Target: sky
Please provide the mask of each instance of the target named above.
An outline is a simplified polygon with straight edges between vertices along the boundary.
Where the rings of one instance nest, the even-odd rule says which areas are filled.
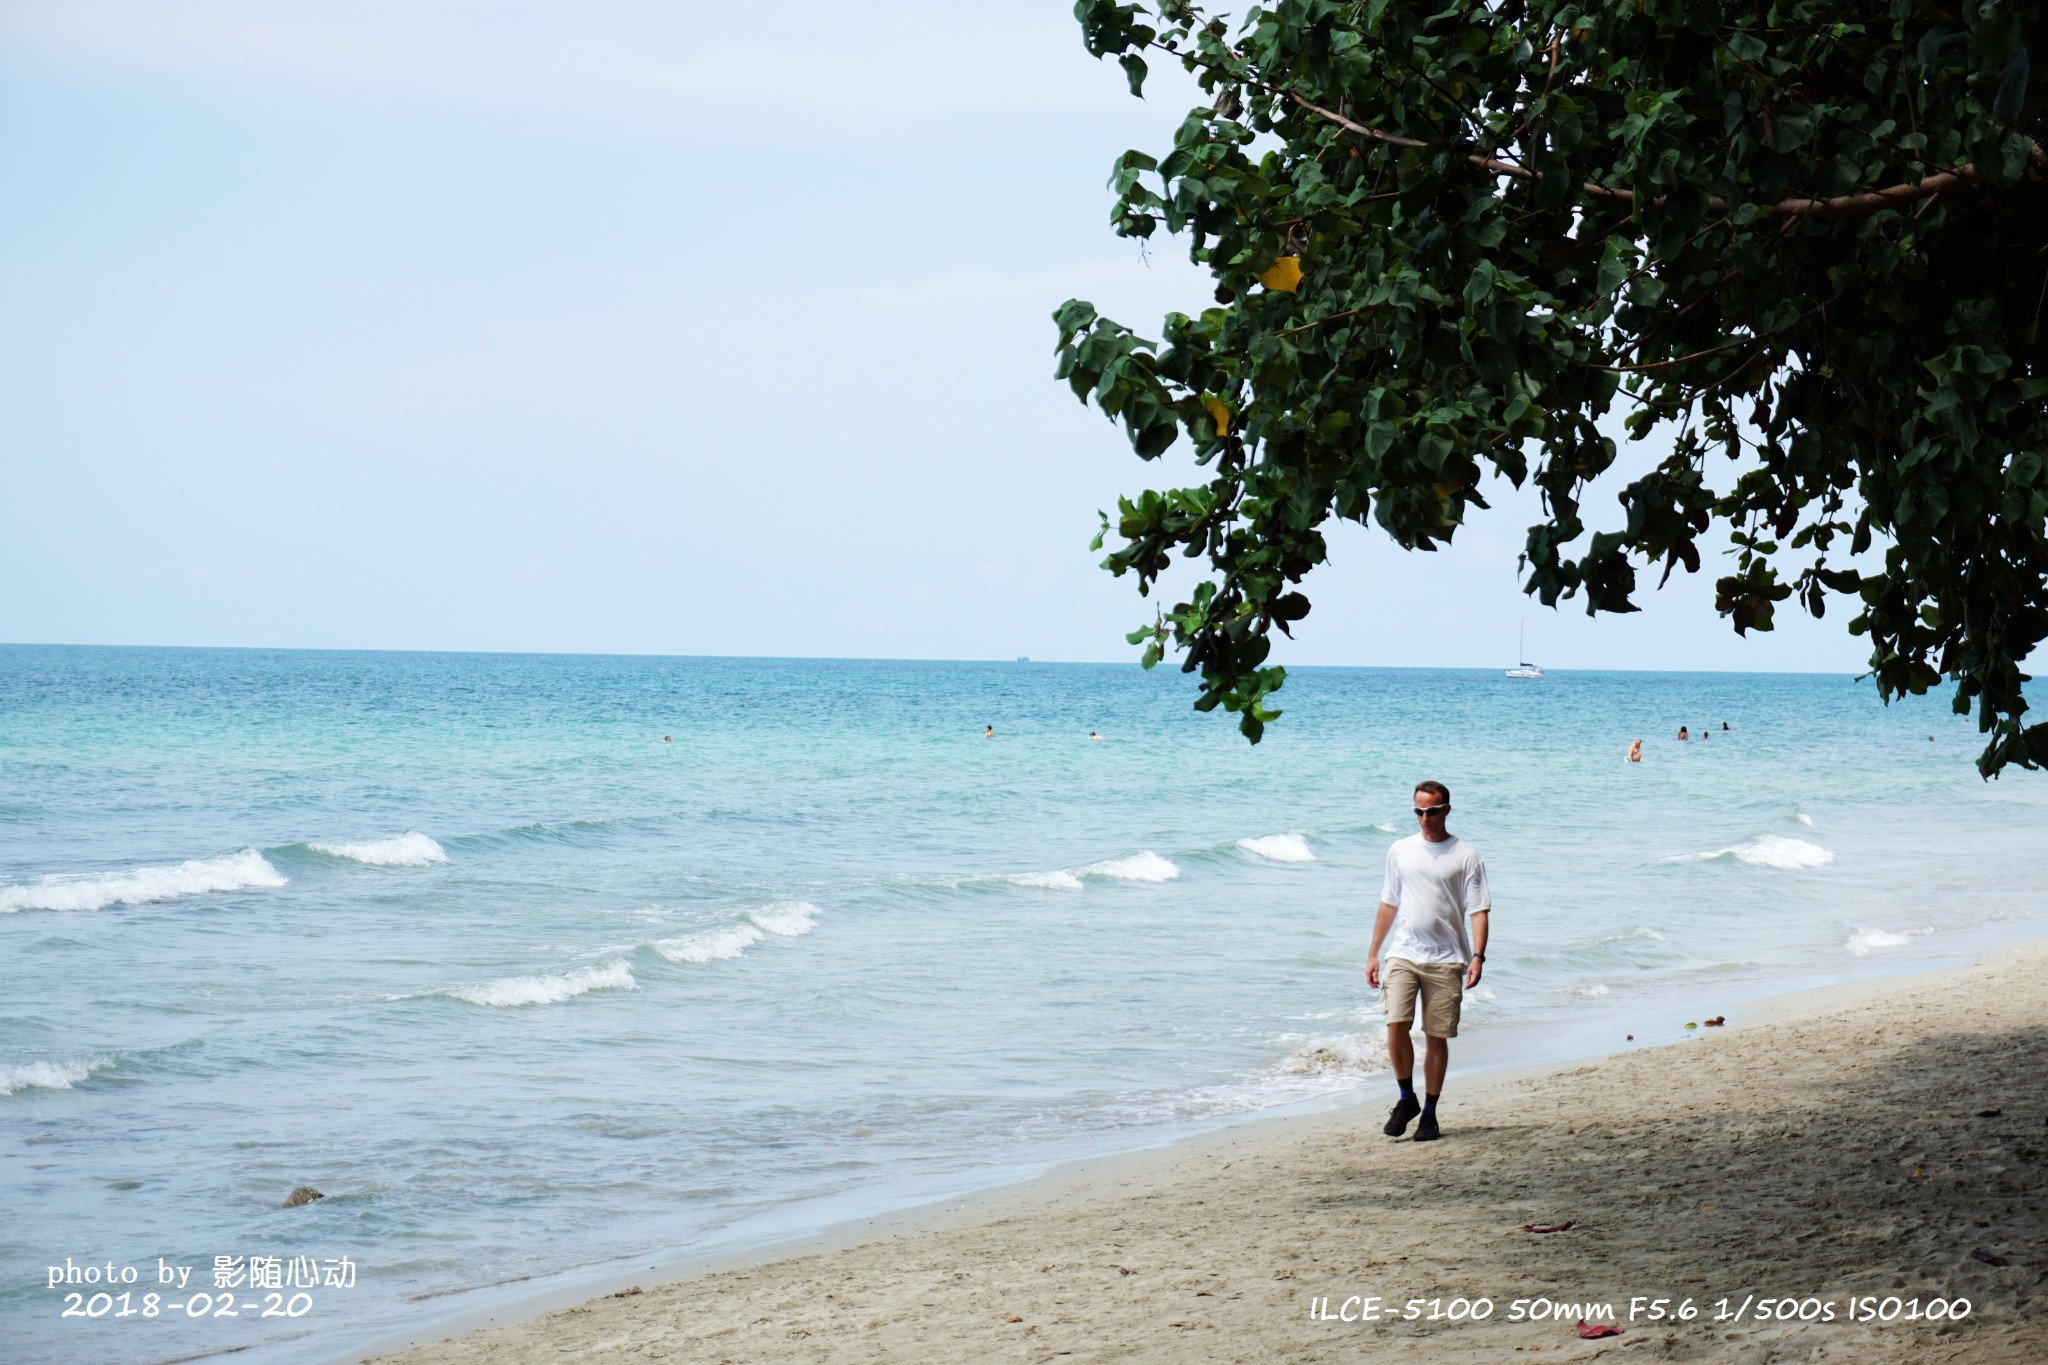
[[[1171,242],[1143,250],[1109,231],[1106,173],[1125,147],[1164,149],[1194,94],[1171,70],[1134,101],[1118,69],[1087,56],[1065,0],[998,6],[894,0],[883,6],[713,6],[682,0],[352,0],[0,0],[0,640],[16,642],[968,659],[1123,660],[1153,605],[1095,566],[1096,509],[1191,474],[1187,461],[1139,462],[1118,430],[1053,380],[1054,308],[1076,295],[1150,336],[1164,312],[1203,307],[1210,290]],[[1866,652],[1839,612],[1817,623],[1786,610],[1775,633],[1741,639],[1711,609],[1715,556],[1623,618],[1543,608],[1520,594],[1516,561],[1535,501],[1502,484],[1446,553],[1406,554],[1375,528],[1339,527],[1282,663],[1428,666],[1862,671]],[[1614,486],[1661,452],[1632,449]],[[1589,522],[1621,520],[1603,494]]]

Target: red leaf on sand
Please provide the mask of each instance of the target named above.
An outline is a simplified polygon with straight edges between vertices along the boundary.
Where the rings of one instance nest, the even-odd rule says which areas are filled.
[[[1578,1336],[1583,1339],[1592,1339],[1619,1336],[1625,1330],[1617,1326],[1601,1324],[1595,1325],[1582,1320],[1577,1326]]]
[[[1567,1220],[1560,1223],[1547,1225],[1529,1224],[1522,1227],[1523,1232],[1542,1234],[1561,1232],[1576,1226],[1577,1220]]]

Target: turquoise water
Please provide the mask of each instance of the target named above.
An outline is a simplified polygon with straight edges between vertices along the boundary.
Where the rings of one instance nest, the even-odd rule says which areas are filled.
[[[2042,931],[2048,786],[2032,773],[1979,782],[1976,734],[1935,699],[1883,709],[1866,684],[1829,676],[1558,674],[1530,683],[1479,672],[1311,669],[1294,674],[1266,744],[1248,748],[1222,719],[1191,714],[1187,679],[1136,667],[0,647],[0,1060],[0,1331],[14,1360],[145,1361],[252,1346],[240,1360],[311,1360],[541,1282],[767,1238],[1260,1112],[1386,1088],[1362,957],[1388,842],[1408,832],[1411,783],[1433,775],[1454,790],[1454,827],[1487,857],[1496,903],[1488,976],[1469,1005],[1461,1055],[1508,1058],[1671,1038],[1680,1021],[1802,984],[1908,969]],[[304,1316],[66,1318],[50,1264],[191,1265],[204,1283],[218,1255],[353,1261],[356,1285],[315,1289]],[[302,1183],[329,1196],[303,1209],[278,1207]]]

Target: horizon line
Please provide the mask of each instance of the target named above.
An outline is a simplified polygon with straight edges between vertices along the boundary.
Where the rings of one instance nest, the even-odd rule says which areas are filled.
[[[947,657],[707,654],[574,650],[415,649],[384,647],[148,644],[45,641],[0,641],[0,650],[25,649],[222,652],[278,654],[368,654],[443,657],[633,659],[787,663],[1013,665],[1106,668],[1143,668],[1137,660],[1038,659],[1027,656],[975,658]],[[1724,667],[1656,668],[1571,667],[1545,665],[1545,674],[1717,674],[1762,676],[1838,677],[1860,682],[1871,673],[1820,669],[1751,670]],[[1298,663],[1283,665],[1289,672],[1314,670],[1494,673],[1498,665]]]

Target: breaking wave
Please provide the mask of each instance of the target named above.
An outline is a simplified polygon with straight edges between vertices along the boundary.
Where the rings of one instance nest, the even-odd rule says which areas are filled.
[[[821,913],[817,906],[803,901],[783,901],[749,911],[746,917],[755,926],[766,933],[782,937],[796,937],[809,933],[815,926],[816,917]]]
[[[1844,947],[1851,956],[1861,957],[1884,950],[1906,946],[1915,938],[1925,936],[1934,932],[1930,926],[1919,929],[1900,932],[1866,928],[1858,929],[1847,937]]]
[[[1829,850],[1805,840],[1774,835],[1762,835],[1746,843],[1711,851],[1674,855],[1661,859],[1669,864],[1727,860],[1757,866],[1788,870],[1818,867],[1833,862],[1835,855]]]
[[[1361,1077],[1390,1069],[1384,1040],[1345,1035],[1310,1039],[1277,1065],[1276,1070],[1283,1075],[1325,1077]]]
[[[191,895],[286,886],[287,880],[254,848],[221,857],[188,861],[174,866],[146,867],[123,872],[100,874],[56,874],[31,883],[0,889],[0,914],[29,910],[88,911],[115,905],[153,903]]]
[[[1147,883],[1161,883],[1177,879],[1182,872],[1175,863],[1149,850],[1070,869],[1058,869],[1011,874],[975,881],[995,881],[1032,889],[1066,891],[1084,890],[1085,880],[1092,878]]]
[[[0,1098],[27,1089],[67,1089],[85,1082],[94,1072],[113,1066],[113,1058],[99,1057],[88,1061],[36,1062],[0,1069]]]
[[[373,866],[424,866],[449,861],[443,847],[430,837],[418,832],[408,832],[376,840],[333,844],[312,843],[307,846],[315,851],[335,857]]]
[[[1064,870],[1039,871],[1006,876],[1000,880],[1022,887],[1053,890],[1082,890],[1084,885],[1079,877],[1072,872]]]
[[[1169,860],[1147,849],[1133,854],[1092,864],[1078,870],[1079,876],[1147,883],[1161,883],[1177,879],[1181,875],[1180,868]]]
[[[680,964],[701,964],[738,957],[763,937],[762,931],[751,923],[709,930],[674,939],[656,941],[648,946],[657,954],[668,961]]]
[[[1292,863],[1305,863],[1314,861],[1314,855],[1304,836],[1296,833],[1287,833],[1241,839],[1236,842],[1238,847],[1256,856],[1273,861]]]
[[[511,1008],[558,1003],[592,991],[613,989],[634,990],[637,985],[626,962],[620,959],[601,967],[592,967],[562,975],[539,975],[503,978],[472,987],[440,992],[450,998],[493,1008]]]

